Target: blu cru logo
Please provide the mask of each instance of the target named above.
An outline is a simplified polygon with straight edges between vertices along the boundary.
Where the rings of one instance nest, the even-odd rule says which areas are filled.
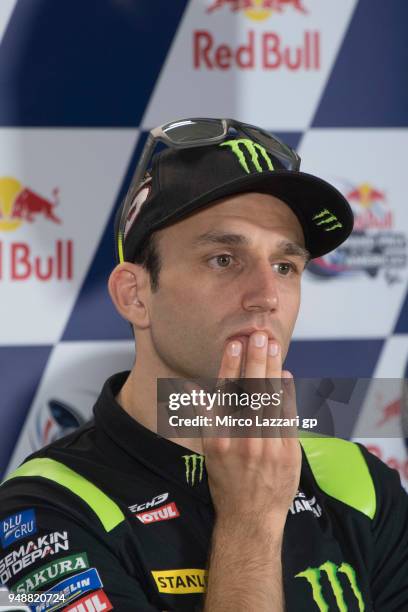
[[[37,530],[34,510],[30,509],[10,516],[0,522],[0,537],[3,548],[4,548],[19,540],[32,535],[36,533]]]

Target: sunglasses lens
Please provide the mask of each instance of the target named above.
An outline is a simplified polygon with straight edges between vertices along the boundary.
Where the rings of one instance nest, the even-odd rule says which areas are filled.
[[[224,129],[222,121],[206,119],[201,119],[198,121],[190,120],[186,120],[169,124],[163,128],[163,131],[170,140],[175,144],[184,143],[192,143],[203,140],[220,137],[224,134]]]
[[[293,151],[288,146],[261,130],[253,129],[250,127],[246,126],[242,129],[255,140],[264,146],[269,151],[273,152],[286,169],[291,170],[299,169],[299,161]]]

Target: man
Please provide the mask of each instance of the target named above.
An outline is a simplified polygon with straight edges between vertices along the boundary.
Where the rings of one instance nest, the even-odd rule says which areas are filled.
[[[1,487],[1,525],[3,555],[0,561],[0,580],[16,593],[64,593],[67,610],[152,610],[258,611],[400,611],[408,609],[408,503],[397,474],[356,444],[330,438],[302,438],[302,445],[292,432],[276,437],[188,437],[174,441],[157,435],[157,380],[161,378],[186,379],[211,378],[282,379],[286,416],[294,416],[294,392],[290,373],[282,369],[300,305],[300,281],[307,260],[336,248],[352,231],[352,213],[345,198],[325,181],[300,172],[296,153],[260,129],[233,121],[196,119],[168,124],[151,132],[127,198],[117,219],[118,265],[110,275],[109,290],[118,312],[131,323],[136,338],[137,358],[132,371],[115,375],[106,382],[95,408],[95,421],[30,457]],[[146,174],[156,141],[163,140],[169,147],[154,157],[151,172]]]

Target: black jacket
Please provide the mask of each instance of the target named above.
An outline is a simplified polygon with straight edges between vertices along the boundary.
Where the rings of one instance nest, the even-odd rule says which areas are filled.
[[[121,612],[159,610],[200,610],[202,606],[214,512],[209,490],[204,458],[147,430],[135,421],[114,400],[128,373],[120,373],[107,381],[94,409],[94,420],[77,431],[34,454],[3,484],[0,490],[0,534],[2,549],[0,561],[0,580],[15,592],[63,591],[75,612],[113,609]],[[361,446],[342,439],[302,439],[303,460],[299,491],[289,511],[284,533],[283,566],[286,607],[288,611],[370,611],[381,612],[408,611],[408,497],[400,485],[399,476]],[[40,610],[58,609],[44,606]]]

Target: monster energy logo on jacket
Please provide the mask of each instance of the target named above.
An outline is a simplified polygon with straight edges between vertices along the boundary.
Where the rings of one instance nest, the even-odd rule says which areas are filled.
[[[185,470],[186,482],[192,486],[194,486],[197,482],[201,482],[203,474],[204,462],[204,456],[197,454],[190,455],[184,455],[183,458],[185,462]]]
[[[344,562],[339,566],[330,561],[326,561],[325,563],[316,568],[308,568],[300,573],[296,574],[295,578],[303,578],[307,580],[312,589],[313,598],[318,607],[319,612],[334,612],[333,608],[330,608],[323,595],[321,580],[322,572],[326,574],[336,601],[338,612],[348,612],[349,608],[344,597],[343,588],[338,575],[343,574],[349,582],[350,586],[358,605],[359,612],[365,612],[365,606],[362,595],[357,583],[356,573],[352,566]]]
[[[230,147],[232,152],[237,158],[241,166],[247,174],[251,173],[249,165],[251,162],[257,172],[262,172],[266,169],[274,171],[274,167],[268,153],[264,147],[250,139],[242,138],[240,139],[229,140],[218,145],[223,147],[227,146]],[[266,166],[266,168],[262,168],[262,160]]]

